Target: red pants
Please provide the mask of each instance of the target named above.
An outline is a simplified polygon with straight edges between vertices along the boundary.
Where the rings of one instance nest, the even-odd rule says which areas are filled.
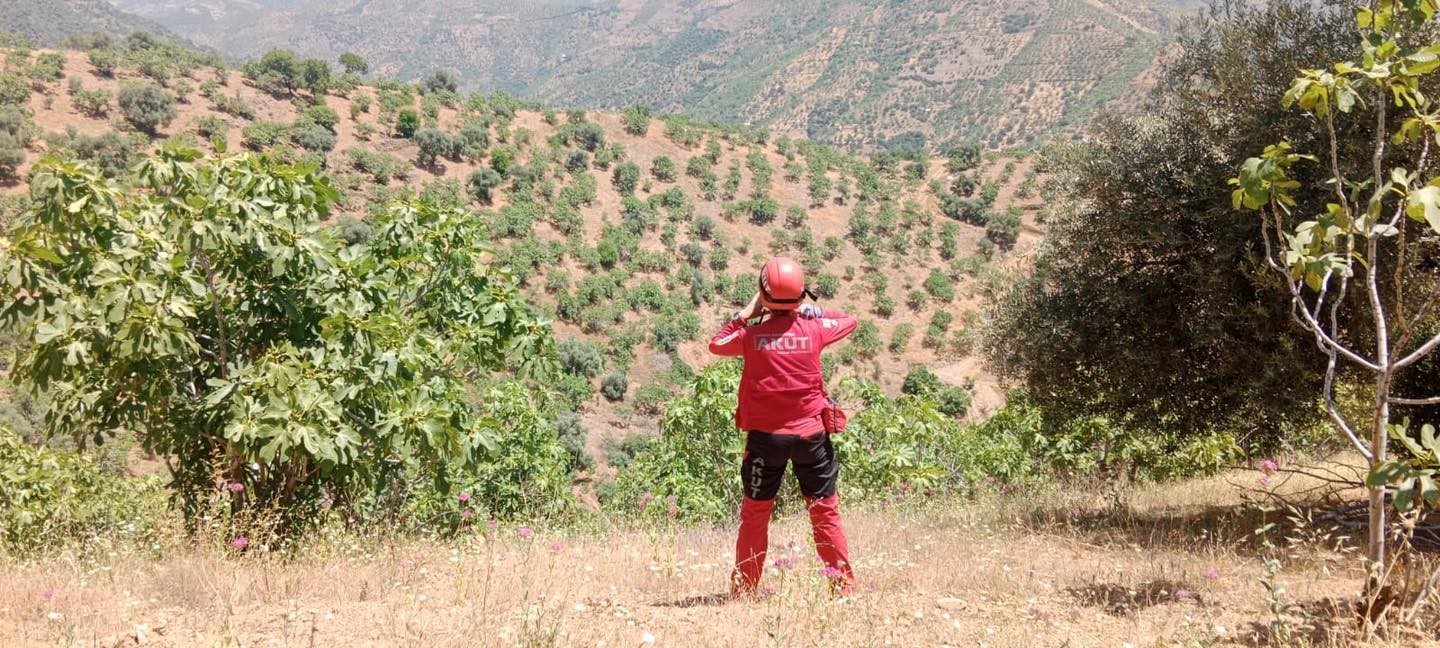
[[[838,471],[832,444],[827,435],[797,436],[752,431],[748,434],[745,455],[741,468],[745,496],[740,513],[740,526],[736,549],[736,565],[732,575],[732,595],[755,594],[766,563],[769,520],[788,464],[793,467],[811,519],[814,541],[833,591],[845,597],[853,591],[854,576],[839,512],[836,491]]]

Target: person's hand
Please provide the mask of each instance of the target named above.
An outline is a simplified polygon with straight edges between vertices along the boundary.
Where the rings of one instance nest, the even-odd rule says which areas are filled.
[[[824,312],[822,308],[815,304],[807,303],[799,306],[797,310],[800,316],[809,319],[814,319],[822,317]]]

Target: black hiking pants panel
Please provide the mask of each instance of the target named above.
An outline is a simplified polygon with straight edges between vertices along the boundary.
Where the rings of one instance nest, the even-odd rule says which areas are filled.
[[[747,441],[741,470],[745,494],[750,499],[764,501],[775,500],[781,487],[787,463],[793,463],[796,477],[802,494],[811,498],[823,498],[835,494],[838,477],[838,467],[829,435],[823,433],[806,437],[751,431],[747,433]]]

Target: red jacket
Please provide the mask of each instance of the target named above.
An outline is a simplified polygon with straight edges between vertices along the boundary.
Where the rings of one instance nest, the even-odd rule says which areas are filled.
[[[825,347],[848,336],[857,326],[857,319],[836,311],[825,311],[821,317],[809,319],[790,312],[773,313],[769,320],[748,328],[743,320],[732,319],[714,335],[708,347],[716,355],[744,358],[736,422],[741,430],[776,431],[805,430],[811,420],[818,426],[818,417],[825,404],[820,356]]]

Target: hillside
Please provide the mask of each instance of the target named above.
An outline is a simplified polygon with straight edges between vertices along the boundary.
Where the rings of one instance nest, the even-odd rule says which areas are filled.
[[[897,144],[942,146],[962,138],[976,138],[996,147],[1031,144],[1056,130],[1082,125],[1097,107],[1141,88],[1185,2],[1156,0],[1047,0],[1043,2],[808,0],[778,3],[761,0],[631,0],[455,3],[444,0],[117,0],[118,6],[155,20],[196,42],[237,58],[252,58],[274,47],[294,48],[303,55],[330,58],[351,50],[371,61],[377,73],[413,80],[438,68],[456,71],[467,88],[496,89],[558,105],[619,108],[640,101],[661,110],[732,123],[764,124],[778,132],[850,148]]]
[[[125,37],[137,31],[168,35],[167,30],[157,23],[119,10],[105,0],[5,0],[0,6],[0,31],[21,35],[36,43],[51,45],[60,43],[70,37],[85,36],[98,32],[117,37]]]
[[[830,355],[837,376],[864,375],[895,391],[911,366],[928,365],[947,383],[968,390],[972,415],[985,414],[1003,398],[969,353],[979,305],[1003,260],[1016,258],[1036,241],[1036,175],[1029,160],[990,154],[975,159],[978,168],[954,174],[947,159],[857,158],[808,142],[771,137],[764,131],[601,112],[560,113],[498,95],[460,97],[442,89],[421,97],[413,86],[339,88],[316,99],[305,93],[269,95],[239,73],[181,63],[165,73],[168,95],[180,97],[173,120],[150,136],[135,131],[110,97],[141,78],[140,69],[122,62],[113,77],[100,74],[86,53],[65,51],[60,76],[36,76],[45,55],[7,56],[7,76],[30,75],[35,92],[24,103],[34,136],[17,176],[46,151],[67,151],[122,173],[127,160],[165,138],[225,141],[227,150],[257,148],[324,165],[342,194],[336,226],[345,237],[363,241],[365,215],[391,198],[417,193],[469,208],[492,226],[499,261],[512,268],[529,298],[554,314],[562,352],[584,366],[564,389],[574,400],[596,455],[609,439],[652,430],[661,407],[692,369],[711,363],[705,336],[753,294],[755,269],[772,254],[786,253],[806,262],[825,304],[859,315],[863,322],[852,342]],[[417,141],[438,136],[460,148],[421,164]],[[395,133],[407,111],[424,123],[413,139]],[[495,187],[487,201],[474,189],[477,175]],[[16,180],[0,190],[17,198],[26,188]],[[606,399],[595,392],[607,382],[619,391]],[[634,185],[633,195],[619,187],[626,173]],[[951,195],[957,185],[971,197]],[[157,57],[130,52],[144,62]]]

